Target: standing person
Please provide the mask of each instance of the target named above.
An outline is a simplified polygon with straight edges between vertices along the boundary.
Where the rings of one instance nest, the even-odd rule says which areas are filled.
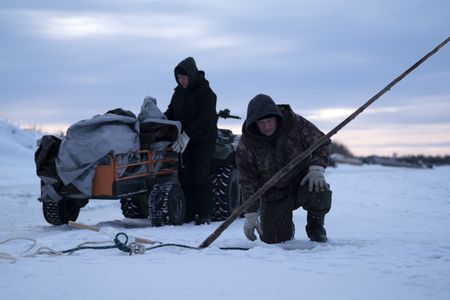
[[[176,120],[181,121],[183,131],[179,138],[172,146],[173,150],[181,154],[181,160],[179,170],[179,178],[186,200],[186,215],[185,222],[195,221],[196,226],[210,222],[213,202],[212,185],[210,174],[211,163],[215,148],[217,131],[216,95],[209,86],[209,82],[205,78],[205,72],[197,69],[196,62],[191,56],[178,63],[174,70],[175,78],[178,84],[174,91],[171,101],[165,114],[169,120]]]
[[[268,180],[297,156],[324,135],[319,129],[306,119],[294,113],[289,105],[276,105],[270,96],[259,94],[249,101],[246,120],[243,125],[242,134],[237,150],[236,159],[238,170],[238,181],[241,187],[244,202],[259,189]],[[329,151],[327,143],[318,149],[306,160],[266,192],[261,199],[248,208],[245,217],[244,232],[247,238],[256,241],[255,228],[259,234],[261,240],[266,243],[278,243],[293,239],[295,230],[292,211],[302,206],[307,212],[307,219],[306,232],[311,241],[320,242],[327,242],[327,237],[324,222],[325,215],[331,209],[331,192],[324,176],[324,171],[327,165]]]

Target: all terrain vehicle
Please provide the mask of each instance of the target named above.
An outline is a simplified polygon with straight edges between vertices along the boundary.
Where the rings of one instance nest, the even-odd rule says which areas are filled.
[[[50,135],[43,136],[39,143],[35,156],[37,174],[41,179],[41,195],[38,200],[42,202],[43,215],[46,221],[53,225],[61,225],[77,219],[81,208],[88,204],[90,199],[120,199],[122,213],[126,218],[139,219],[148,218],[152,226],[171,225],[183,225],[185,213],[185,198],[177,177],[178,163],[178,154],[172,151],[168,144],[177,140],[179,133],[179,127],[167,123],[145,122],[140,124],[140,140],[141,150],[134,152],[107,155],[97,162],[91,195],[87,195],[81,192],[72,184],[64,185],[56,171],[55,162],[61,141],[58,137]],[[224,129],[219,129],[211,174],[213,183],[214,202],[212,216],[213,221],[224,220],[240,205],[240,194],[236,179],[235,156],[236,137],[231,131]],[[229,110],[219,111],[218,116],[224,118],[239,118],[229,114]]]
[[[211,172],[213,187],[213,204],[212,221],[218,221],[225,220],[241,203],[240,191],[237,181],[237,171],[235,161],[235,153],[238,141],[238,137],[230,130],[226,129],[218,129],[218,134]],[[240,119],[238,116],[231,115],[229,110],[226,109],[219,112],[218,116],[225,119],[229,118]]]

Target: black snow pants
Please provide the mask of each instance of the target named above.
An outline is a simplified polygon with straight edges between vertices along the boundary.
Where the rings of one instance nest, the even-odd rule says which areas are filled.
[[[328,213],[331,208],[331,191],[315,192],[308,191],[307,184],[300,186],[301,177],[293,182],[289,196],[283,198],[275,201],[261,201],[260,212],[260,219],[263,232],[263,236],[260,237],[262,241],[269,244],[282,242],[290,240],[294,237],[295,230],[293,220],[293,211],[301,207],[309,213],[307,214],[315,215],[321,217]]]
[[[204,142],[189,143],[182,155],[179,165],[179,178],[186,200],[186,213],[185,222],[189,222],[195,219],[197,217],[211,217],[213,203],[212,184],[210,173],[211,165],[215,148],[216,141],[215,140]]]

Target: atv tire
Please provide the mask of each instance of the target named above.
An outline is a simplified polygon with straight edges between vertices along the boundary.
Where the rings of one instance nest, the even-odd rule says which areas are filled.
[[[148,212],[148,197],[144,197],[128,198],[120,200],[122,213],[126,218],[135,219],[143,219],[148,218],[149,213]]]
[[[176,182],[165,182],[163,183],[155,184],[149,195],[148,204],[149,215],[148,217],[152,225],[152,226],[175,225],[180,225],[184,223],[186,209],[185,198],[181,186]]]
[[[70,221],[76,221],[80,211],[80,204],[70,199],[63,199],[58,202],[43,202],[43,206],[42,206],[44,218],[48,223],[56,226],[66,224]]]
[[[222,166],[219,166],[215,168],[212,174],[213,192],[213,204],[212,221],[220,221],[224,220],[231,215],[236,208],[240,205],[240,193],[239,188],[237,182],[237,177],[235,168],[231,165],[226,165]]]

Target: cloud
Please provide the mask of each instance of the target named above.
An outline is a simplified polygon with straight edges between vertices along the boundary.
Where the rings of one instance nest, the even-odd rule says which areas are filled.
[[[434,120],[439,123],[446,119],[450,122],[448,118],[450,115],[450,94],[439,94],[435,95],[418,96],[404,97],[398,97],[393,100],[398,106],[373,106],[368,108],[361,113],[359,118],[365,118],[367,124],[374,122],[382,122],[397,123],[411,120],[415,123],[427,122],[428,123]],[[359,108],[359,107],[327,107],[315,110],[308,110],[303,112],[306,118],[315,121],[327,123],[331,123],[341,121],[349,116]]]
[[[160,60],[174,56],[179,57],[179,53],[188,53],[203,60],[210,70],[245,70],[250,66],[255,70],[269,70],[289,67],[292,56],[298,54],[298,43],[294,42],[288,34],[279,34],[266,30],[254,29],[248,25],[251,20],[234,13],[244,6],[247,15],[250,6],[238,5],[237,7],[226,5],[227,9],[219,10],[222,6],[217,3],[204,6],[186,9],[186,14],[176,10],[147,9],[137,12],[42,10],[25,9],[0,11],[0,16],[13,31],[27,34],[40,43],[52,45],[52,51],[59,53],[68,53],[76,50],[79,57],[88,57],[107,47],[111,48],[101,56],[112,60],[121,53],[128,53],[128,60],[151,54],[158,55]],[[231,60],[234,63],[223,63]],[[185,6],[193,5],[188,2]],[[24,22],[17,22],[20,18]]]
[[[155,14],[149,13],[136,15],[96,13],[51,11],[20,11],[24,18],[29,20],[30,28],[34,28],[37,34],[41,34],[53,39],[72,39],[95,38],[109,36],[133,36],[147,38],[162,38],[166,39],[189,38],[198,38],[206,35],[207,23],[201,20],[191,18],[184,16],[165,14]]]
[[[349,116],[356,111],[357,107],[353,108],[327,108],[311,111],[305,112],[305,117],[310,120],[315,121],[321,121],[330,122],[344,119]],[[393,113],[397,113],[402,109],[398,107],[384,107],[382,108],[374,108],[365,110],[363,113],[367,115],[369,114],[375,115],[380,114]]]
[[[384,0],[376,2],[359,1],[339,2],[331,0],[278,2],[259,0],[240,1],[148,0],[13,1],[9,1],[0,8],[0,34],[3,43],[0,49],[0,110],[4,117],[40,124],[74,122],[116,107],[137,111],[145,94],[156,96],[162,109],[166,108],[174,85],[173,66],[186,56],[194,56],[218,96],[218,109],[228,108],[244,117],[248,101],[257,93],[267,93],[280,103],[290,103],[295,110],[323,128],[332,128],[349,115],[378,88],[396,76],[440,40],[442,33],[448,34],[448,1],[437,0],[430,5],[402,0],[395,2]],[[448,123],[450,115],[448,81],[450,75],[446,64],[449,52],[445,48],[400,85],[368,109],[344,130],[361,130],[385,126],[403,126]],[[240,131],[240,122],[223,122]]]
[[[260,61],[262,57],[269,57],[277,54],[280,58],[287,53],[293,53],[295,49],[295,44],[288,41],[289,37],[272,35],[264,31],[258,31],[246,30],[244,26],[232,23],[222,16],[215,17],[218,13],[216,8],[211,12],[200,13],[207,10],[203,7],[199,12],[188,10],[188,13],[182,14],[178,11],[171,12],[156,10],[145,10],[141,12],[110,12],[47,10],[6,10],[0,11],[0,19],[6,20],[6,24],[12,29],[27,33],[38,39],[45,39],[56,42],[61,46],[65,43],[83,42],[83,48],[93,44],[119,42],[123,51],[138,51],[137,49],[153,50],[158,49],[158,53],[165,52],[188,52],[200,54],[208,60],[209,56],[213,57],[211,64],[213,68],[218,62],[232,59],[236,60],[235,68],[245,62],[249,63],[253,59]],[[273,61],[266,60],[267,64],[260,64],[261,67],[268,67],[279,64]],[[230,65],[221,64],[225,69]],[[204,51],[208,51],[211,55],[205,55]],[[20,18],[24,22],[17,22]]]
[[[350,127],[343,130],[332,139],[344,143],[355,155],[364,155],[377,154],[390,155],[395,152],[411,154],[446,154],[450,153],[450,123],[434,124],[424,124],[405,126],[379,123],[378,126],[371,128],[354,128]]]
[[[399,106],[387,106],[368,108],[364,112],[336,134],[333,139],[346,145],[355,155],[369,155],[373,154],[390,155],[394,153],[411,154],[438,154],[442,155],[450,153],[450,94],[445,94],[398,98],[394,101]],[[359,107],[334,107],[308,111],[304,112],[305,117],[312,121],[326,133],[354,112]]]
[[[34,34],[43,36],[51,39],[64,40],[94,39],[101,38],[127,38],[150,39],[174,41],[182,45],[184,44],[194,48],[220,48],[241,47],[246,44],[250,44],[252,39],[238,34],[225,33],[218,22],[207,18],[199,18],[194,16],[154,12],[156,13],[149,13],[133,14],[97,13],[50,11],[22,11],[9,12],[20,17],[20,19],[27,20],[28,25],[26,29]]]

